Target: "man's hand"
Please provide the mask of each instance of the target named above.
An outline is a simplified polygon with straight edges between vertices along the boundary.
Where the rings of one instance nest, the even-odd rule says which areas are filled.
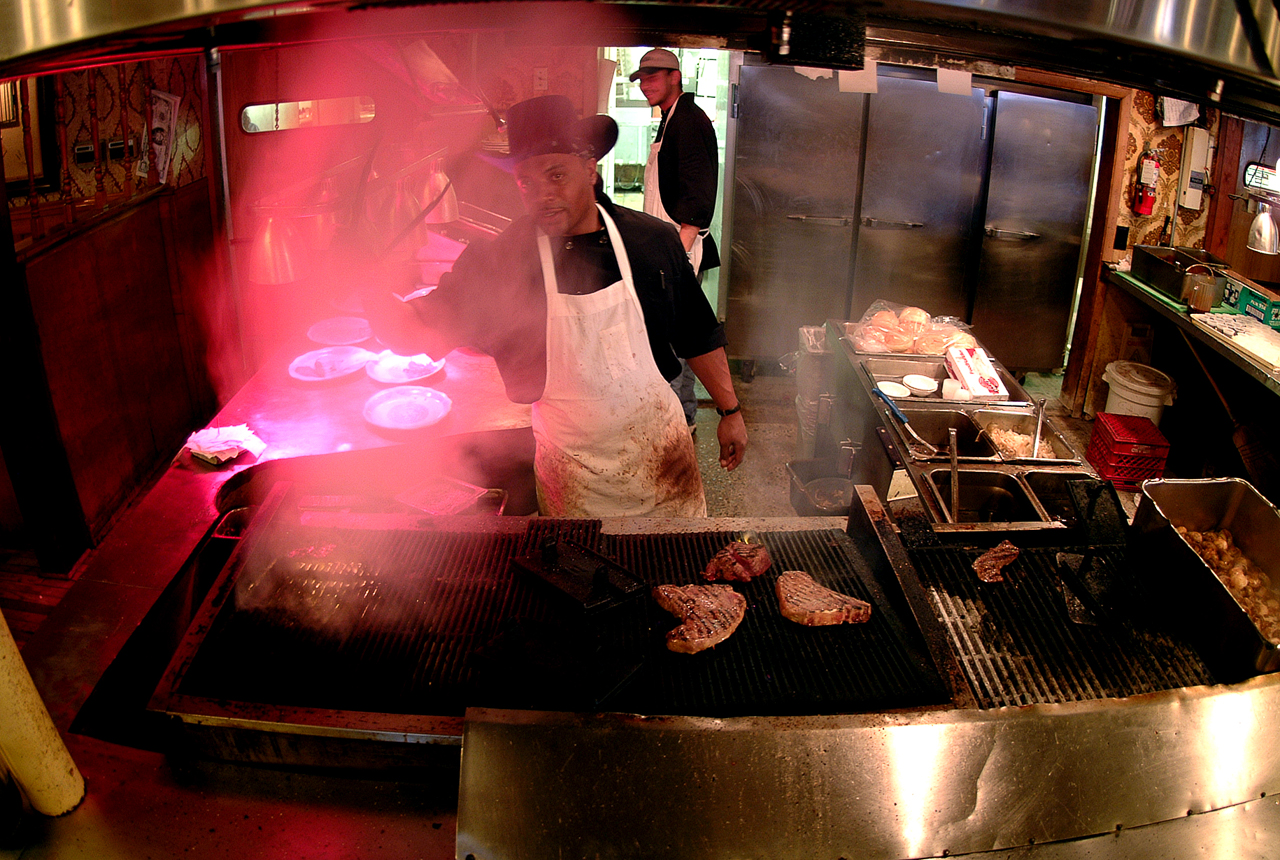
[[[691,251],[696,240],[700,230],[697,226],[690,224],[680,224],[679,227],[680,238],[686,254]]]
[[[744,420],[741,411],[732,414],[721,418],[718,426],[717,435],[720,447],[720,455],[719,462],[722,468],[732,472],[743,460],[747,444],[747,434]]]

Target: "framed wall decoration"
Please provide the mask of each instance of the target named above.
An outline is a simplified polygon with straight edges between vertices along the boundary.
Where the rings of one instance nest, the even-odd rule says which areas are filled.
[[[3,148],[5,177],[7,198],[26,197],[30,190],[29,182],[33,177],[36,193],[42,193],[57,189],[59,185],[59,156],[55,123],[55,97],[53,77],[48,76],[39,78],[30,78],[0,83],[0,144]],[[32,168],[29,175],[24,134],[21,98],[21,87],[26,87],[29,111],[29,129],[32,145]]]

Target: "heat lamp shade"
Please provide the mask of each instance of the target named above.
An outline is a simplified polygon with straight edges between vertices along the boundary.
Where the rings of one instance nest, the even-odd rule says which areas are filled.
[[[1264,203],[1260,203],[1258,212],[1251,225],[1247,245],[1248,249],[1267,255],[1275,255],[1280,252],[1280,237],[1277,233],[1277,227],[1270,213],[1270,206]]]
[[[250,248],[248,266],[248,279],[254,283],[271,285],[292,283],[306,276],[309,271],[308,245],[290,217],[280,214],[266,214],[262,218]]]

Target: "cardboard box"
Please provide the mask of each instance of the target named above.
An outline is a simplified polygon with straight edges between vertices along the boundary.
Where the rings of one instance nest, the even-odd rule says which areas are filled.
[[[1273,328],[1280,328],[1280,295],[1255,284],[1245,284],[1242,289],[1238,309]]]
[[[1240,301],[1245,284],[1228,274],[1225,278],[1222,306],[1239,309]]]
[[[973,400],[992,401],[1009,400],[1009,393],[984,349],[975,347],[949,347],[946,352],[944,362],[951,377],[958,380],[970,393]]]

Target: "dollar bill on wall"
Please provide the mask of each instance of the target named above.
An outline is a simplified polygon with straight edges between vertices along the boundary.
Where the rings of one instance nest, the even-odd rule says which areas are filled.
[[[144,151],[144,155],[135,167],[135,176],[146,177],[154,158],[158,180],[161,185],[166,184],[173,152],[178,110],[182,98],[156,89],[150,92],[151,110],[151,120],[149,132],[150,144]]]

